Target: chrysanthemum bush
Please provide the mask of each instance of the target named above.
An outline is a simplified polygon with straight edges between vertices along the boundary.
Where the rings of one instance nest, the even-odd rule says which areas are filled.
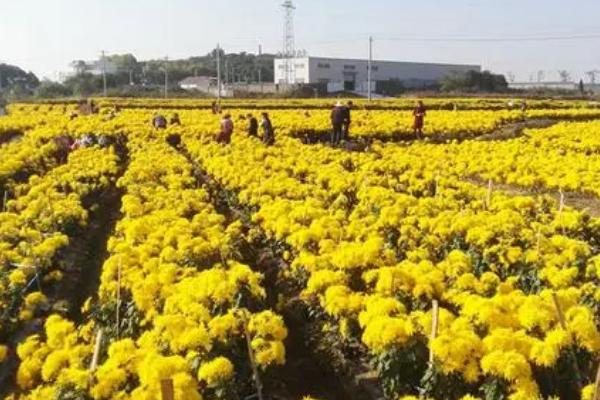
[[[57,315],[47,320],[44,334],[31,336],[17,349],[21,361],[16,379],[24,398],[50,398],[68,393],[97,399],[140,398],[154,399],[159,394],[162,379],[172,379],[176,399],[224,398],[229,399],[252,392],[251,368],[245,341],[248,335],[259,372],[285,362],[284,340],[288,332],[281,317],[263,307],[265,291],[261,284],[262,275],[236,260],[237,242],[241,239],[240,222],[227,223],[224,217],[216,212],[207,193],[198,187],[190,162],[161,140],[149,139],[150,135],[129,132],[130,162],[127,171],[117,184],[125,190],[122,209],[123,216],[108,244],[110,256],[104,264],[97,299],[87,303],[88,323],[79,326]],[[91,374],[88,370],[96,335],[101,328],[105,336],[97,370]],[[118,322],[115,313],[117,306],[122,312]]]
[[[13,198],[6,203],[6,211],[0,213],[0,341],[4,343],[19,325],[19,321],[27,321],[35,317],[40,308],[47,302],[46,296],[38,290],[42,288],[50,289],[53,282],[61,279],[63,273],[57,266],[57,256],[69,243],[70,237],[87,225],[90,204],[85,204],[85,199],[90,195],[107,188],[114,182],[117,173],[119,158],[112,149],[102,149],[95,147],[79,151],[70,156],[67,163],[53,169],[41,176],[32,176],[27,182],[14,186]]]
[[[523,137],[502,141],[468,141],[461,143],[455,143],[444,146],[422,144],[414,146],[408,151],[417,155],[429,153],[430,157],[428,161],[440,169],[449,169],[464,177],[477,177],[487,182],[489,178],[494,182],[543,191],[577,191],[598,197],[599,193],[596,172],[600,166],[600,150],[598,138],[600,122],[596,120],[591,122],[561,123],[546,129],[526,130]],[[401,156],[406,153],[407,149],[395,146],[387,146],[384,150],[385,155],[395,159],[395,154]]]
[[[280,276],[302,289],[298,296],[322,326],[323,335],[366,352],[388,399],[485,399],[591,398],[600,349],[597,315],[600,307],[599,221],[568,206],[561,210],[551,197],[511,196],[468,183],[472,176],[542,189],[580,190],[596,195],[597,177],[592,173],[597,157],[596,122],[562,124],[546,130],[526,131],[526,137],[498,143],[470,142],[441,144],[373,144],[366,152],[352,153],[319,145],[305,146],[292,137],[302,129],[327,130],[327,111],[277,110],[270,114],[280,128],[275,147],[267,147],[237,132],[230,146],[213,143],[219,117],[206,110],[181,110],[183,125],[158,132],[148,129],[152,109],[127,109],[111,119],[102,114],[67,122],[71,133],[119,132],[128,137],[130,163],[118,185],[124,190],[122,216],[108,244],[109,257],[104,264],[97,296],[86,304],[87,323],[78,324],[56,315],[47,320],[43,331],[19,345],[18,392],[26,398],[78,397],[156,399],[162,378],[173,378],[176,399],[229,398],[252,391],[245,334],[261,371],[284,362],[287,331],[280,316],[266,308],[263,276],[241,260],[239,244],[254,232],[218,213],[186,157],[163,142],[168,134],[181,134],[189,155],[229,194],[267,237],[289,266]],[[451,132],[478,135],[504,122],[524,118],[521,112],[466,111],[429,113],[430,134]],[[410,114],[396,111],[363,111],[355,113],[356,135],[391,134],[409,130]],[[525,118],[594,117],[596,109],[532,110]],[[104,332],[97,371],[88,371],[98,329]],[[439,302],[438,329],[432,340],[432,301]],[[36,294],[23,301],[32,310],[45,299]],[[238,132],[244,125],[241,108],[233,111]],[[53,115],[66,112],[61,107],[46,112]],[[14,276],[15,281],[26,282],[28,277]],[[147,103],[172,107],[170,102]]]
[[[366,154],[351,154],[318,146],[299,147],[293,140],[281,139],[278,146],[248,153],[245,149],[252,145],[252,139],[239,139],[227,148],[189,137],[187,147],[219,182],[256,210],[254,218],[273,239],[285,242],[293,253],[288,277],[305,284],[304,297],[309,306],[323,310],[337,327],[341,340],[360,341],[371,353],[388,397],[419,393],[437,398],[458,398],[471,395],[490,399],[501,395],[514,399],[577,395],[578,385],[593,381],[600,341],[596,318],[599,295],[595,277],[598,222],[583,213],[567,208],[560,213],[556,204],[548,198],[512,197],[493,192],[488,205],[486,190],[461,181],[457,169],[437,170],[435,163],[428,163],[429,154],[410,148],[405,151],[383,147]],[[433,299],[441,303],[439,328],[436,340],[430,341]],[[556,294],[567,325],[562,327],[552,294]],[[434,363],[428,366],[428,348],[434,353]]]

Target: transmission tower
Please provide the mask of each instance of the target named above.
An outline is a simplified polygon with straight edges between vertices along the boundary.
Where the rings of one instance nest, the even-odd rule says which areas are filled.
[[[294,15],[294,11],[296,8],[291,0],[286,0],[282,5],[284,12],[284,45],[283,54],[284,60],[285,82],[289,84],[295,83],[295,67],[294,63],[295,53],[295,46],[294,23],[293,19]]]

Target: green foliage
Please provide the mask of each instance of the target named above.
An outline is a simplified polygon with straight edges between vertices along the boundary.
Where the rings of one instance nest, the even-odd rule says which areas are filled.
[[[427,369],[427,364],[424,360],[428,360],[428,353],[426,345],[420,341],[416,341],[400,350],[392,350],[382,354],[374,360],[374,365],[378,373],[385,396],[389,399],[394,399],[401,395],[417,394],[419,391],[419,382]]]
[[[108,93],[112,95],[130,97],[158,95],[162,96],[162,88],[165,82],[165,67],[170,85],[169,90],[170,95],[178,95],[178,82],[190,76],[217,76],[216,61],[216,49],[206,55],[179,60],[164,60],[160,59],[139,62],[133,54],[110,55],[104,60],[116,67],[116,71],[106,74]],[[243,52],[226,54],[221,48],[221,75],[224,81],[235,82],[258,81],[259,70],[263,82],[272,82],[274,78],[273,61],[275,56],[267,54],[257,55]],[[101,93],[103,89],[103,80],[102,76],[89,73],[90,67],[82,60],[74,60],[71,65],[75,72],[74,76],[69,77],[64,83],[73,94],[79,96],[88,96]]]
[[[448,400],[458,400],[470,392],[474,392],[476,387],[465,382],[460,374],[445,375],[434,365],[429,367],[421,380],[420,394],[425,397],[430,398],[438,398]]]
[[[65,386],[60,387],[56,396],[56,400],[92,400],[93,398],[84,390],[78,389],[71,385]]]
[[[500,379],[490,379],[481,386],[480,391],[482,396],[484,400],[504,400],[508,399],[507,390],[507,386],[505,382]]]
[[[383,95],[388,96],[396,96],[400,95],[405,92],[405,88],[403,82],[398,79],[392,79],[385,81],[376,81],[376,92]]]
[[[28,73],[17,66],[6,64],[0,64],[0,87],[2,88],[0,91],[4,97],[21,97],[31,95],[35,89],[40,83],[37,77],[31,72]]]
[[[508,84],[504,75],[494,74],[488,71],[481,72],[475,71],[469,71],[465,73],[456,73],[448,75],[442,78],[441,85],[441,90],[447,92],[451,91],[468,92],[504,92],[508,90]]]
[[[72,89],[60,83],[56,82],[47,81],[43,81],[40,85],[35,92],[36,97],[47,99],[48,98],[54,98],[71,96],[73,94]]]

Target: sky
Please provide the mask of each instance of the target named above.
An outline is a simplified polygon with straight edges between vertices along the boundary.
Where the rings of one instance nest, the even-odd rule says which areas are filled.
[[[294,22],[297,49],[302,49],[315,56],[366,58],[368,54],[368,36],[374,36],[374,59],[390,60],[479,64],[497,73],[513,73],[518,81],[527,81],[540,70],[545,71],[545,80],[557,80],[557,70],[569,70],[575,79],[585,76],[583,72],[600,68],[600,0],[353,0],[294,0],[296,7]],[[0,0],[0,62],[15,64],[42,77],[56,79],[59,72],[67,72],[71,61],[77,59],[97,59],[102,49],[109,54],[131,52],[140,60],[163,57],[180,58],[207,54],[218,42],[228,52],[246,51],[255,53],[261,43],[265,52],[279,52],[283,46],[283,23],[282,0]],[[587,36],[571,40],[504,40],[530,38],[569,37]]]

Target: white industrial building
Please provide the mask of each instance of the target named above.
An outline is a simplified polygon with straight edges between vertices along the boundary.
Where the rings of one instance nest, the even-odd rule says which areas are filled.
[[[290,59],[274,59],[275,83],[288,83],[287,76],[294,76],[289,83],[302,84],[327,84],[329,91],[353,91],[364,92],[368,91],[368,60],[313,57],[305,57]],[[400,80],[406,88],[421,88],[428,87],[437,83],[445,76],[454,73],[463,73],[469,71],[481,71],[481,67],[477,65],[469,65],[384,61],[372,61],[372,89],[376,90],[376,81]],[[288,66],[291,66],[293,73],[288,74]]]

